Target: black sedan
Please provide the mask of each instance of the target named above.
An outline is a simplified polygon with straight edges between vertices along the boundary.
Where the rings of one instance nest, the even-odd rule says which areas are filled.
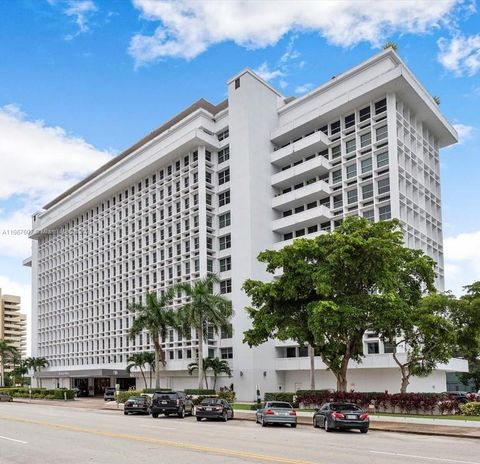
[[[0,402],[11,402],[13,401],[13,397],[12,396],[5,393],[1,393],[0,391]]]
[[[234,419],[234,414],[233,409],[227,401],[223,399],[217,398],[205,398],[196,408],[196,417],[197,421],[201,421],[203,418],[208,419],[220,419],[226,422],[230,419]]]
[[[134,413],[139,414],[137,413],[144,414],[150,414],[150,408],[151,402],[149,397],[145,395],[140,396],[132,396],[128,398],[124,405],[124,415],[132,414]]]
[[[362,433],[367,433],[369,428],[369,416],[363,409],[356,405],[351,403],[326,403],[319,409],[315,413],[313,417],[313,427],[318,428],[323,427],[328,432],[337,429],[358,429]]]

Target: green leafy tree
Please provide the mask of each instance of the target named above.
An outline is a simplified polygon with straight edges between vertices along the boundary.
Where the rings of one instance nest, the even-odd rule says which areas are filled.
[[[208,389],[208,380],[207,375],[208,363],[208,359],[210,358],[206,358],[203,360],[202,367],[202,374],[205,381],[205,388]],[[199,372],[199,362],[195,361],[190,363],[187,366],[187,370],[189,374],[189,375],[193,375],[195,372]]]
[[[135,353],[128,357],[127,361],[128,363],[126,369],[129,374],[130,374],[132,369],[139,369],[145,384],[145,388],[147,388],[147,382],[145,374],[144,369],[146,363],[145,359],[144,352],[138,352],[140,353]]]
[[[480,391],[480,360],[476,360],[473,362],[469,363],[469,372],[463,373],[459,376],[460,381],[465,384],[472,384],[476,392]]]
[[[207,368],[212,370],[214,379],[213,388],[215,391],[216,389],[218,375],[225,374],[229,377],[233,376],[232,375],[232,371],[228,361],[217,358],[207,358],[206,362]]]
[[[155,388],[160,388],[160,366],[165,366],[166,362],[165,353],[162,346],[166,338],[169,328],[176,328],[178,325],[176,316],[174,312],[169,306],[173,300],[174,294],[173,289],[169,289],[158,297],[155,292],[148,292],[145,296],[145,305],[134,303],[128,305],[128,309],[136,315],[129,332],[130,337],[133,338],[145,331],[149,333],[154,346],[155,358]]]
[[[439,363],[447,363],[454,354],[457,342],[456,329],[450,318],[451,312],[456,303],[456,299],[450,294],[431,294],[425,296],[419,301],[418,305],[405,307],[403,312],[399,311],[392,317],[387,316],[385,320],[389,325],[383,325],[382,334],[393,346],[393,358],[401,371],[401,393],[406,393],[411,376],[424,377],[430,375]],[[398,352],[400,345],[403,349]]]
[[[28,367],[25,361],[25,360],[20,362],[18,366],[14,367],[13,371],[12,372],[14,376],[14,383],[20,383],[23,387],[25,384],[25,377],[28,373]]]
[[[211,327],[217,334],[220,329],[229,330],[229,321],[233,314],[231,302],[227,298],[220,294],[214,293],[213,289],[214,285],[220,282],[219,277],[213,274],[209,274],[205,277],[197,280],[193,283],[182,283],[176,286],[177,290],[182,291],[188,300],[179,311],[179,318],[182,322],[183,332],[187,334],[194,327],[198,338],[198,388],[203,389],[203,348],[204,340],[208,335],[208,328]]]
[[[252,308],[248,309],[253,328],[245,333],[245,341],[250,344],[259,344],[269,338],[293,339],[305,345],[313,337],[311,344],[337,380],[337,390],[345,392],[347,385],[347,371],[350,360],[361,362],[363,355],[362,337],[367,330],[377,330],[384,322],[385,314],[404,310],[406,306],[417,305],[424,289],[433,290],[434,273],[434,262],[420,251],[406,248],[403,243],[403,235],[397,220],[374,223],[362,218],[353,217],[345,220],[341,226],[330,233],[321,235],[313,239],[301,239],[278,251],[267,251],[260,254],[259,260],[267,263],[267,270],[273,273],[277,269],[283,269],[278,286],[256,281],[247,281],[243,287],[252,299]],[[295,300],[299,303],[295,312]]]
[[[36,376],[37,372],[40,373],[41,369],[47,367],[49,364],[47,359],[43,357],[30,357],[25,360],[25,361],[28,368],[33,370],[35,379],[36,379],[37,387],[41,387],[42,385],[42,379]]]
[[[148,366],[149,372],[149,388],[152,388],[152,377],[154,372],[155,374],[155,353],[153,352],[144,352],[143,355],[146,367],[147,366]]]
[[[5,339],[0,339],[0,386],[5,386],[5,371],[7,364],[11,361],[14,356],[18,355],[18,351],[16,347],[9,341]]]

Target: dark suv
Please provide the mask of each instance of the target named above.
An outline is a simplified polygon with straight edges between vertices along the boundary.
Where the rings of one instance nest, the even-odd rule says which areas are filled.
[[[193,403],[190,397],[183,392],[165,391],[156,391],[153,395],[151,407],[151,414],[153,418],[157,418],[161,414],[168,416],[171,414],[177,414],[179,418],[184,418],[186,414],[193,415]]]

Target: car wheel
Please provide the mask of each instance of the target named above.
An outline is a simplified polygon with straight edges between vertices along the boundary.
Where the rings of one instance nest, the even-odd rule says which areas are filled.
[[[318,422],[314,417],[313,422],[313,427],[315,428],[319,428]]]
[[[291,428],[296,428],[297,426],[296,422],[295,424],[294,422],[292,425],[291,423]]]
[[[196,417],[196,419],[199,423],[202,419],[201,417]]]
[[[224,412],[222,418],[223,421],[226,422],[228,421],[228,413],[226,412]]]
[[[362,434],[366,434],[368,432],[368,428],[366,429],[360,429],[360,431]]]
[[[231,414],[231,415],[230,419],[233,420],[234,418],[234,413],[232,409]]]
[[[262,426],[262,427],[266,427],[267,425],[267,424],[264,419],[265,418],[261,417],[260,422]]]
[[[126,411],[124,411],[124,415],[128,415],[128,412]]]
[[[169,417],[170,413],[164,413],[165,418],[166,417]]]
[[[178,414],[178,417],[183,419],[184,417],[185,419],[185,410],[183,407]]]
[[[328,420],[326,419],[325,418],[324,425],[324,430],[327,432],[331,432],[331,429],[328,424]]]
[[[154,418],[158,418],[159,414],[157,413],[152,413],[152,417]]]

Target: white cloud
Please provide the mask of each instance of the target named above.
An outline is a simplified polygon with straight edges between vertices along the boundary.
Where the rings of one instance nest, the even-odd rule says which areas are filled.
[[[473,231],[475,232],[463,233],[456,236],[447,238],[444,241],[446,289],[451,290],[458,295],[462,294],[462,287],[480,279],[480,231]]]
[[[307,84],[300,85],[295,88],[294,92],[297,94],[303,94],[307,92],[312,89],[314,85],[311,83],[305,83]]]
[[[90,31],[90,24],[89,24],[91,17],[98,9],[93,0],[46,0],[53,7],[62,6],[62,13],[72,19],[78,27],[78,31],[73,34],[69,34],[64,38],[67,40],[71,40],[81,34]]]
[[[30,354],[31,346],[31,309],[31,289],[30,285],[25,284],[17,282],[6,276],[0,274],[0,289],[2,290],[2,294],[6,294],[11,295],[20,296],[21,300],[20,311],[27,315],[27,354]]]
[[[276,69],[274,70],[270,69],[267,63],[268,62],[264,62],[256,69],[253,71],[259,76],[266,81],[269,81],[275,79],[275,78],[283,76],[284,74],[280,69]]]
[[[32,121],[14,105],[0,106],[0,157],[1,163],[0,180],[0,254],[24,258],[29,254],[30,242],[24,230],[31,228],[30,215],[46,203],[110,159],[113,154],[98,150],[81,139],[68,134],[63,128],[47,126],[43,121]]]
[[[317,32],[332,44],[348,48],[363,41],[378,46],[392,34],[405,33],[428,33],[431,29],[449,21],[455,6],[461,4],[461,0],[423,0],[404,0],[396,2],[372,2],[368,0],[327,0],[320,2],[301,0],[273,3],[267,0],[225,0],[211,1],[185,0],[133,0],[134,6],[140,11],[143,18],[160,23],[152,35],[136,34],[132,39],[128,50],[138,65],[166,57],[193,58],[205,51],[212,45],[227,41],[231,41],[241,46],[252,49],[274,45],[289,32]]]
[[[453,72],[458,76],[466,75],[473,76],[480,70],[480,34],[468,36],[458,34],[449,40],[445,38],[440,38],[438,42],[439,49],[438,60],[446,69]]]
[[[464,143],[467,140],[473,136],[476,129],[475,127],[467,125],[461,124],[453,124],[453,126],[457,132],[458,133],[459,141],[460,144]]]

